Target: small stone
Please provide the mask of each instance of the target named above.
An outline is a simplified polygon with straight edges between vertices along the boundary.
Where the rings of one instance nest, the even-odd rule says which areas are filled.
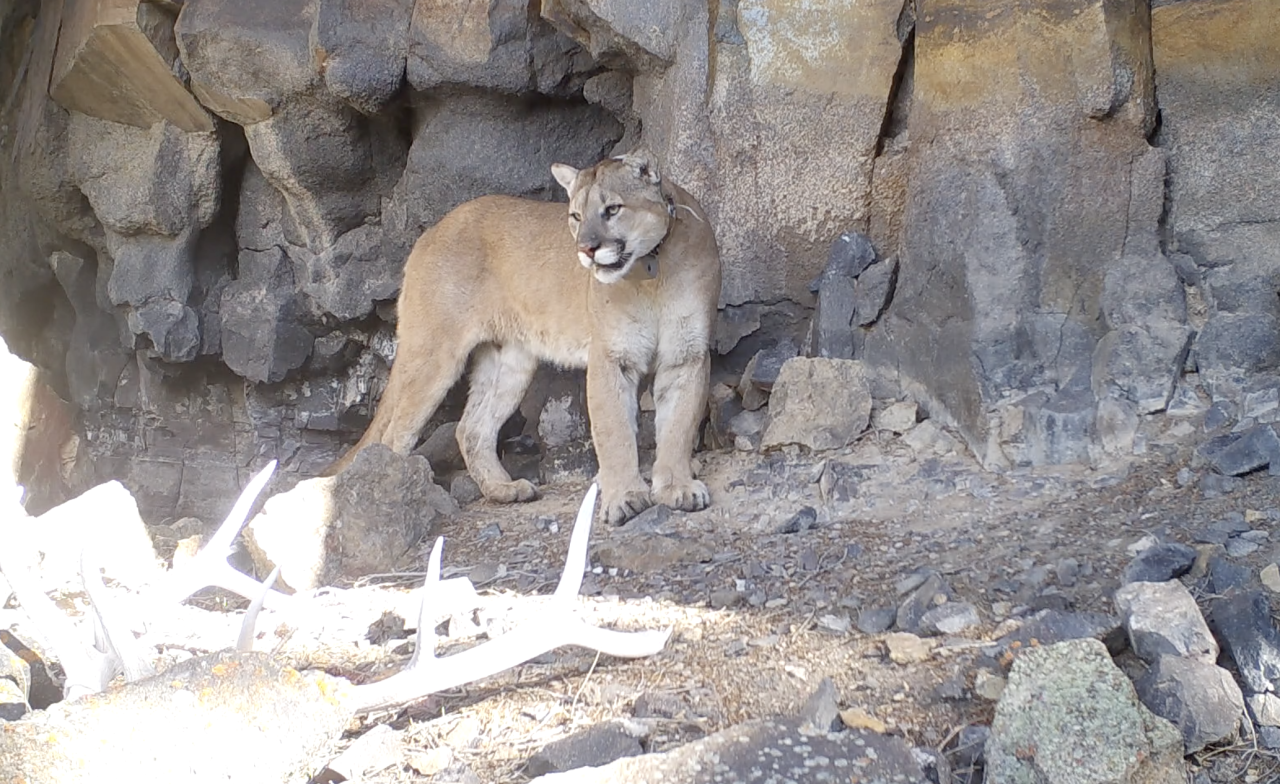
[[[840,711],[839,716],[841,722],[849,729],[863,729],[883,735],[888,729],[886,724],[860,708],[855,707]]]
[[[413,770],[423,776],[432,777],[449,767],[453,762],[453,752],[447,747],[441,746],[429,750],[410,753],[407,757],[406,761]]]
[[[1231,538],[1225,544],[1225,550],[1228,556],[1236,558],[1242,558],[1247,556],[1258,550],[1260,546],[1258,543],[1241,538]]]
[[[1174,724],[1182,733],[1186,754],[1195,754],[1207,745],[1235,736],[1245,704],[1240,689],[1227,671],[1209,662],[1167,655],[1158,657],[1151,667],[1134,685],[1141,700],[1152,712]]]
[[[903,632],[896,632],[886,635],[885,642],[890,660],[898,664],[908,664],[926,661],[930,658],[933,648],[933,643],[923,639],[914,634]]]
[[[888,631],[894,624],[897,612],[895,608],[889,607],[882,607],[878,608],[868,608],[859,612],[856,623],[858,630],[865,634],[878,634]]]
[[[1079,563],[1076,559],[1068,557],[1060,560],[1055,568],[1055,572],[1058,584],[1065,588],[1069,588],[1075,585],[1079,575],[1080,569]]]
[[[1259,576],[1262,583],[1266,588],[1274,593],[1280,593],[1280,567],[1275,562],[1262,569]]]
[[[448,493],[459,506],[464,506],[475,502],[481,499],[482,493],[478,485],[469,474],[459,474],[451,480]]]
[[[1211,663],[1217,659],[1218,646],[1190,593],[1180,581],[1172,580],[1162,583],[1140,582],[1127,584],[1116,591],[1115,601],[1127,629],[1134,652],[1145,661],[1152,664],[1162,655],[1181,656]]]
[[[602,766],[620,758],[639,755],[644,752],[638,740],[619,723],[613,722],[594,726],[549,744],[529,758],[525,767],[525,773],[530,777],[579,768]]]
[[[770,405],[771,419],[762,439],[762,448],[775,449],[790,445],[798,445],[814,451],[838,449],[853,443],[867,427],[871,410],[870,373],[860,361],[846,359],[830,359],[798,356],[790,359],[783,365],[773,390]]]
[[[1262,726],[1257,728],[1259,740],[1260,744],[1265,748],[1273,751],[1280,750],[1280,728],[1267,726]]]
[[[381,724],[375,726],[357,739],[341,754],[329,763],[327,767],[347,780],[359,780],[370,774],[379,772],[393,765],[399,764],[403,753],[401,732],[394,730],[388,725]]]
[[[972,604],[965,602],[948,602],[926,612],[920,619],[919,627],[922,634],[929,635],[954,635],[981,623],[977,610]]]
[[[741,592],[734,589],[719,589],[710,593],[709,602],[710,606],[715,609],[725,609],[734,607],[741,603],[744,597]]]
[[[1122,579],[1122,583],[1147,582],[1163,582],[1177,578],[1187,573],[1193,565],[1197,554],[1194,548],[1178,543],[1160,543],[1144,549],[1126,566]]]
[[[839,634],[843,634],[848,632],[852,626],[850,618],[845,615],[835,615],[827,614],[818,617],[817,624],[819,628]]]
[[[1273,693],[1251,695],[1246,701],[1253,719],[1258,725],[1276,727],[1280,727],[1280,697]]]
[[[778,533],[785,534],[793,534],[806,532],[815,526],[817,519],[817,512],[812,506],[803,506],[778,528]]]
[[[817,688],[806,701],[799,714],[799,718],[820,732],[827,732],[839,729],[840,720],[837,699],[837,695],[834,683],[829,677],[825,677],[820,682]]]
[[[672,517],[673,511],[669,506],[660,504],[649,507],[625,523],[619,530],[628,533],[660,533]]]
[[[984,725],[975,725],[971,724],[964,727],[956,737],[955,745],[948,752],[952,759],[953,769],[957,772],[972,770],[983,763],[985,745],[990,735],[990,728]]]
[[[1195,480],[1196,476],[1195,472],[1189,468],[1184,467],[1179,470],[1175,476],[1175,480],[1179,488],[1185,488]]]
[[[1219,553],[1209,557],[1207,563],[1207,586],[1212,594],[1224,594],[1234,588],[1243,588],[1251,582],[1251,571],[1244,566],[1234,563]]]
[[[1016,629],[1000,637],[996,644],[998,653],[1035,644],[1048,645],[1068,640],[1091,638],[1103,641],[1109,651],[1116,653],[1123,649],[1127,643],[1124,629],[1118,617],[1101,613],[1075,613],[1049,609],[1041,612],[1024,622]]]
[[[983,699],[993,702],[998,701],[1003,693],[1007,683],[1006,678],[986,670],[979,670],[975,676],[973,692]]]
[[[902,436],[902,441],[914,451],[918,457],[938,456],[940,457],[959,450],[959,445],[957,441],[933,420],[929,419],[920,423]]]
[[[918,407],[914,401],[899,401],[876,413],[873,417],[873,427],[878,430],[886,430],[898,434],[904,433],[914,427],[917,423]]]
[[[1240,533],[1239,538],[1252,542],[1261,543],[1269,541],[1270,535],[1268,531],[1264,530],[1251,530]]]
[[[926,612],[950,600],[954,595],[950,588],[938,573],[930,571],[923,583],[909,593],[899,606],[896,617],[896,627],[901,631],[916,632],[921,631],[921,621]]]
[[[1230,537],[1230,533],[1211,527],[1202,530],[1193,535],[1193,542],[1198,543],[1202,543],[1224,545]]]
[[[1235,663],[1237,672],[1246,692],[1253,694],[1273,691],[1280,675],[1280,634],[1272,621],[1270,605],[1265,595],[1259,590],[1240,592],[1232,592],[1210,602],[1208,617],[1209,626],[1220,642],[1223,650]]]
[[[482,542],[495,540],[502,537],[503,531],[498,523],[492,523],[483,527],[477,534],[477,540]]]

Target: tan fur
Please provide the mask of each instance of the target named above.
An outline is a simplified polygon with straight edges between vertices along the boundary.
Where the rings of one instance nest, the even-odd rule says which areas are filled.
[[[642,151],[580,171],[558,163],[551,168],[571,198],[567,205],[499,196],[483,197],[457,207],[418,240],[406,263],[398,308],[398,347],[389,382],[373,420],[360,442],[325,473],[342,471],[362,447],[379,442],[404,455],[414,447],[420,431],[472,357],[470,392],[456,436],[469,470],[487,498],[504,503],[535,499],[536,488],[526,480],[513,481],[498,461],[496,445],[499,428],[520,403],[539,361],[587,368],[588,406],[606,517],[618,523],[656,502],[692,512],[709,504],[708,488],[694,477],[691,460],[706,402],[709,374],[709,342],[720,291],[721,266],[713,233],[704,211],[686,191],[661,179],[653,157]],[[636,437],[637,383],[653,373],[658,443],[650,492],[639,472]],[[644,256],[660,243],[655,277],[647,278]]]

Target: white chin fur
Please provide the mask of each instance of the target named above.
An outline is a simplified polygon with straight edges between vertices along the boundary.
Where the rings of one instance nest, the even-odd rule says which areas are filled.
[[[606,268],[594,265],[592,267],[592,273],[599,282],[606,284],[613,284],[623,279],[629,272],[635,263],[634,259],[619,268]]]

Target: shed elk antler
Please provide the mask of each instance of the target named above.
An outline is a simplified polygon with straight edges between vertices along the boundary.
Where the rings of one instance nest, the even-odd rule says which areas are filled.
[[[594,482],[586,493],[575,520],[565,564],[556,591],[538,607],[533,607],[513,630],[473,648],[441,659],[435,656],[434,612],[440,611],[435,598],[442,592],[440,578],[443,537],[437,538],[431,554],[421,602],[414,655],[404,670],[382,681],[356,687],[352,694],[352,709],[359,713],[408,703],[438,691],[451,688],[506,670],[563,645],[576,645],[621,658],[636,658],[654,655],[664,648],[672,630],[635,632],[614,631],[590,625],[577,614],[579,594],[587,559],[587,546],[599,488]]]
[[[415,651],[407,667],[385,680],[341,690],[347,708],[357,714],[407,704],[429,695],[501,672],[563,645],[576,645],[625,659],[653,655],[663,649],[672,630],[635,632],[615,631],[593,626],[580,617],[578,597],[587,560],[587,547],[598,494],[594,483],[585,495],[574,524],[564,570],[551,597],[526,597],[516,608],[523,616],[513,629],[473,648],[445,657],[435,656],[435,618],[474,607],[475,593],[467,578],[440,579],[443,536],[435,541],[421,598]],[[129,682],[151,675],[151,664],[126,626],[114,620],[112,601],[87,553],[82,561],[82,575],[95,615],[95,646],[86,649],[69,619],[62,615],[12,554],[6,556],[0,547],[0,565],[25,611],[45,636],[67,673],[66,697],[70,698],[101,691],[121,669]],[[279,569],[262,583],[232,569],[225,558],[255,499],[274,471],[274,462],[257,474],[245,489],[228,518],[196,557],[171,571],[161,593],[165,601],[180,602],[202,587],[215,584],[253,600],[245,617],[237,646],[238,650],[250,650],[257,613],[268,598],[279,607],[288,597],[271,589]],[[17,515],[26,515],[15,503]]]

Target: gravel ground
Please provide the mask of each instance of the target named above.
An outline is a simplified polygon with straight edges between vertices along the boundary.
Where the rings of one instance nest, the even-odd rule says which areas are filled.
[[[859,709],[918,746],[950,749],[964,726],[990,722],[995,703],[984,696],[982,648],[1015,618],[1042,608],[1112,612],[1111,597],[1135,544],[1147,536],[1192,544],[1215,522],[1246,520],[1259,547],[1235,560],[1256,573],[1279,557],[1276,496],[1280,481],[1263,475],[1224,482],[1196,464],[1191,447],[1198,435],[1157,420],[1144,436],[1145,455],[1096,467],[986,473],[959,450],[932,447],[919,455],[895,436],[873,436],[837,455],[705,453],[703,475],[713,492],[713,507],[696,514],[651,512],[621,529],[596,528],[584,602],[623,628],[675,628],[669,648],[653,658],[621,662],[572,648],[423,703],[396,717],[371,717],[402,730],[408,756],[423,764],[386,770],[376,781],[425,781],[442,754],[486,782],[523,782],[522,762],[545,743],[606,719],[645,716],[653,729],[645,749],[658,751],[745,720],[794,713],[824,676],[834,679],[841,707]],[[482,592],[549,593],[559,575],[573,515],[587,485],[581,481],[553,484],[535,503],[504,507],[477,501],[446,527],[445,568],[470,575]],[[958,601],[974,604],[981,622],[955,636],[934,638],[934,651],[921,663],[897,664],[886,655],[885,634],[860,631],[875,610],[896,607],[925,569],[939,572]],[[1274,773],[1274,759],[1246,744],[1201,755],[1197,772],[1212,781],[1263,780]]]

